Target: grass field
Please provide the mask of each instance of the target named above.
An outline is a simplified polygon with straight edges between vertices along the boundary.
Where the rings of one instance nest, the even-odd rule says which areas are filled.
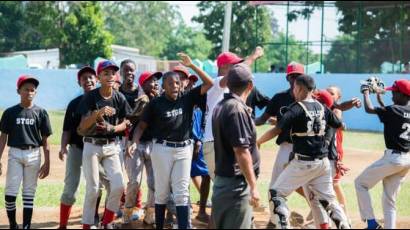
[[[384,144],[383,135],[379,133],[374,133],[352,132],[345,132],[345,149],[363,151],[371,153],[375,152],[382,153],[384,149]],[[43,182],[39,183],[37,194],[42,194],[41,196],[37,196],[35,202],[35,206],[40,207],[58,207],[60,197],[63,187],[63,180],[60,182],[51,182],[47,183]],[[59,145],[61,135],[64,113],[63,111],[49,112],[53,130],[53,134],[50,139],[51,145]],[[407,195],[410,194],[410,183],[407,182],[403,184],[402,189],[398,198],[399,202],[397,208],[399,216],[410,216],[410,200]],[[358,210],[353,181],[346,181],[343,186],[348,200],[348,210],[357,214]],[[382,188],[380,184],[371,191],[375,210],[377,215],[381,216],[381,204]],[[305,201],[297,195],[293,195],[289,197],[289,206],[293,208],[306,210],[308,208]],[[266,207],[268,202],[264,194],[267,194],[269,178],[261,178],[258,182],[260,192],[263,197],[263,202]],[[82,182],[78,193],[76,205],[82,205],[85,193],[84,182]],[[264,145],[262,151],[276,151],[277,146],[271,141]],[[191,186],[191,196],[192,202],[198,201],[199,197],[193,186]],[[268,126],[258,127],[258,134],[260,135],[270,128]],[[4,196],[4,184],[0,184],[0,198]],[[0,208],[4,208],[4,202],[0,201]],[[20,198],[17,205],[21,207],[21,200]],[[56,157],[57,153],[52,153],[52,157]],[[146,192],[146,186],[144,182],[143,188]],[[368,165],[362,165],[363,169]],[[63,166],[60,170],[64,170]],[[147,194],[144,191],[144,196]]]

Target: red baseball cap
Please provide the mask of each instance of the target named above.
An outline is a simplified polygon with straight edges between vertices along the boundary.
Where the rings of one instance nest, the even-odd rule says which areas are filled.
[[[83,73],[87,72],[91,73],[95,76],[96,76],[96,72],[95,71],[92,67],[88,66],[85,66],[83,67],[78,71],[77,76],[78,81],[80,81],[80,78]]]
[[[314,98],[320,102],[325,105],[329,108],[332,108],[334,103],[334,101],[331,94],[328,91],[324,90],[320,90],[314,94]]]
[[[236,64],[240,63],[244,61],[245,60],[239,57],[235,54],[230,52],[222,52],[217,58],[217,67],[219,68],[224,65],[227,64]]]
[[[297,74],[305,74],[304,67],[305,66],[301,64],[296,62],[292,62],[288,64],[286,73],[288,74],[286,75]]]
[[[402,79],[394,82],[393,86],[389,87],[388,87],[384,90],[391,91],[399,92],[408,96],[410,96],[410,80]]]
[[[116,71],[120,70],[119,69],[119,67],[112,61],[108,60],[104,60],[104,61],[99,62],[97,69],[97,75],[98,75],[104,70],[108,68],[112,68]]]
[[[145,82],[153,77],[157,77],[155,78],[159,79],[161,78],[163,74],[160,72],[155,72],[146,71],[142,72],[140,76],[138,82],[139,80],[139,85],[142,86]]]
[[[36,88],[38,87],[39,83],[39,81],[35,78],[32,76],[27,75],[23,75],[19,77],[17,81],[17,89],[21,89],[19,88],[25,83],[29,82],[34,84]]]
[[[189,76],[189,80],[191,80],[195,82],[197,82],[199,79],[196,75],[192,74]]]
[[[177,65],[179,66],[175,66],[172,71],[175,72],[180,72],[186,75],[186,78],[188,78],[190,74],[187,68],[181,65]]]

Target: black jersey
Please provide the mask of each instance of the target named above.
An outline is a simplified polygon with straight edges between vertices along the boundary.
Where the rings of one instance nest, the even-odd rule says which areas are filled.
[[[200,86],[180,95],[176,101],[172,101],[166,98],[164,94],[159,97],[154,99],[146,106],[141,120],[147,123],[153,137],[158,140],[164,140],[176,142],[181,142],[190,139],[192,127],[193,110],[195,105],[199,105],[201,102],[201,86]]]
[[[119,91],[124,95],[128,103],[132,110],[133,108],[134,110],[136,103],[135,105],[135,101],[139,96],[139,91],[141,90],[139,86],[135,86],[137,87],[135,91],[131,92],[127,92],[123,90],[123,87],[120,87]]]
[[[383,108],[376,108],[376,112],[380,120],[384,125],[384,135],[386,147],[389,149],[395,150],[403,152],[410,152],[410,106],[405,106],[393,105]]]
[[[325,136],[326,124],[334,128],[338,128],[342,126],[341,122],[331,110],[314,100],[310,101],[305,101],[291,105],[277,125],[281,130],[290,130],[293,146],[293,152],[304,155],[314,157],[322,157],[328,155],[328,146],[325,140]]]
[[[263,109],[264,108],[268,105],[270,101],[268,97],[264,95],[255,87],[253,87],[253,88],[247,99],[246,104],[248,106],[251,108],[252,108],[252,118],[254,119],[256,115],[255,112],[257,106],[259,109]]]
[[[52,133],[51,125],[47,111],[35,105],[30,108],[24,108],[19,105],[17,105],[7,109],[3,114],[0,123],[0,131],[8,135],[8,146],[17,148],[28,147],[37,147],[42,146],[43,137],[49,137]]]
[[[276,117],[279,122],[286,111],[288,107],[288,106],[292,105],[295,101],[291,93],[291,89],[275,94],[269,102],[265,111],[268,115]],[[282,132],[278,137],[276,141],[278,145],[282,144],[283,142],[287,142],[292,143],[292,141],[290,137],[290,130],[282,130]]]
[[[104,121],[114,126],[118,125],[125,119],[127,115],[131,114],[131,109],[123,94],[114,90],[111,98],[105,100],[101,95],[98,88],[93,90],[84,96],[79,106],[78,111],[81,116],[86,116],[92,112],[100,109],[106,106],[111,107],[115,109],[115,114],[110,117],[104,116]],[[90,137],[99,138],[113,138],[125,135],[122,133],[108,134],[98,134],[98,133]]]
[[[66,112],[64,119],[63,131],[68,132],[70,132],[70,137],[69,144],[73,144],[80,148],[83,148],[83,141],[81,136],[77,134],[77,129],[80,124],[81,120],[81,116],[78,112],[78,108],[83,97],[83,95],[81,95],[71,101],[68,106]]]

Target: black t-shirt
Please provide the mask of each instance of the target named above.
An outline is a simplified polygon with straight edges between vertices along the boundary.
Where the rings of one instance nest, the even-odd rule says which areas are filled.
[[[269,98],[261,93],[256,87],[254,87],[247,99],[246,104],[248,106],[251,108],[252,108],[252,116],[254,119],[256,115],[255,114],[256,107],[259,107],[257,108],[262,109],[266,107],[269,103]]]
[[[393,105],[385,108],[376,108],[377,114],[380,120],[384,125],[384,135],[386,147],[389,149],[395,150],[403,152],[410,152],[410,106],[405,106]]]
[[[265,113],[266,113],[271,116],[277,117],[277,120],[280,121],[288,106],[292,105],[295,101],[291,93],[291,92],[290,88],[289,90],[275,94],[270,101],[266,108]],[[278,145],[282,144],[284,142],[292,143],[292,141],[290,137],[290,131],[288,130],[282,130],[282,132],[278,137],[276,141]]]
[[[161,140],[165,140],[175,142],[181,142],[190,139],[192,127],[193,108],[201,102],[201,85],[185,93],[180,95],[176,101],[172,101],[166,98],[164,94],[159,97],[154,99],[146,106],[141,120],[147,123],[154,139]]]
[[[111,98],[105,100],[101,95],[99,91],[100,88],[97,88],[84,96],[78,108],[78,113],[82,116],[87,116],[92,112],[100,109],[106,106],[111,107],[115,109],[115,115],[111,117],[104,116],[104,121],[114,126],[119,125],[126,117],[126,116],[132,112],[130,107],[123,94],[114,90]],[[109,134],[111,135],[103,134],[96,134],[89,137],[100,138],[114,138],[119,136],[123,136],[123,133]]]
[[[66,112],[64,120],[63,131],[68,132],[70,132],[70,139],[69,144],[73,144],[80,148],[83,148],[83,143],[82,136],[78,135],[77,130],[77,129],[80,124],[81,120],[81,116],[78,112],[78,108],[83,97],[83,95],[81,95],[71,101],[68,106]]]
[[[248,148],[251,154],[253,163],[253,167],[256,175],[259,175],[260,161],[260,156],[256,146],[256,129],[251,114],[251,109],[242,102],[240,98],[233,94],[225,94],[224,98],[216,107],[213,114],[212,128],[214,137],[215,159],[216,166],[215,170],[215,174],[222,177],[231,177],[243,175],[237,162],[234,151],[234,147],[239,147]]]
[[[7,109],[2,116],[0,124],[0,131],[8,135],[8,146],[18,148],[31,146],[32,147],[37,147],[42,146],[43,137],[49,137],[52,133],[51,125],[47,111],[35,105],[31,108],[24,108],[19,105],[17,105]]]
[[[140,87],[138,85],[137,88],[134,92],[127,92],[123,90],[123,87],[120,87],[119,91],[124,95],[127,101],[131,108],[132,109],[134,109],[136,104],[135,105],[135,100],[138,98],[139,94]]]
[[[304,155],[314,157],[323,156],[328,154],[328,146],[325,141],[325,133],[326,125],[334,128],[338,128],[342,126],[341,122],[331,110],[316,101],[304,101],[303,103],[308,111],[314,119],[317,119],[317,122],[313,122],[299,103],[292,104],[282,118],[278,123],[277,127],[283,130],[291,130],[291,134],[293,145],[293,152]],[[323,112],[323,116],[319,115],[322,110]],[[310,135],[304,136],[301,135],[308,133]],[[324,134],[317,134],[322,132]]]
[[[336,135],[337,129],[327,126],[326,131],[325,140],[326,138],[326,143],[328,147],[328,156],[329,160],[338,160],[338,154],[336,144]]]

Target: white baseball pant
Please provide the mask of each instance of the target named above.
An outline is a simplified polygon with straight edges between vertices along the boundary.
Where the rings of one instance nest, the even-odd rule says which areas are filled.
[[[86,182],[86,192],[83,211],[83,224],[92,225],[94,222],[94,213],[97,200],[99,194],[100,174],[99,168],[101,163],[110,184],[110,192],[106,204],[106,208],[111,211],[115,212],[119,209],[121,197],[124,190],[124,183],[119,155],[121,150],[120,144],[118,142],[102,146],[89,143],[84,143],[83,160],[83,170]]]
[[[371,165],[362,172],[355,181],[355,185],[356,189],[359,207],[362,220],[365,221],[371,219],[375,219],[374,211],[372,205],[369,190],[375,186],[379,181],[383,181],[383,196],[382,200],[384,216],[384,229],[392,229],[396,228],[396,199],[401,185],[410,169],[410,153],[394,154],[392,150],[386,150],[382,158]]]
[[[215,178],[215,157],[214,142],[212,141],[208,141],[210,142],[204,142],[203,145],[203,149],[204,159],[207,165],[209,175],[213,181]]]

